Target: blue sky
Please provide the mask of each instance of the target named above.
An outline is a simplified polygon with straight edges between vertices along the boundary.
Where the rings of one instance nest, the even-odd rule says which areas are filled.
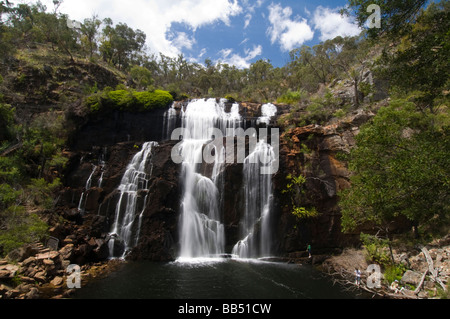
[[[184,55],[189,61],[203,63],[207,58],[216,63],[220,61],[243,68],[260,59],[270,60],[274,66],[283,66],[289,59],[289,51],[305,44],[310,46],[338,35],[355,35],[361,32],[349,18],[342,18],[337,11],[347,4],[347,0],[322,0],[316,1],[294,0],[281,1],[273,0],[134,0],[130,1],[116,0],[65,0],[59,10],[69,15],[70,18],[81,22],[96,13],[100,19],[110,17],[116,23],[122,22],[135,29],[140,29],[147,34],[147,46],[150,53],[162,53],[169,56]],[[41,0],[49,9],[53,8],[52,0]]]

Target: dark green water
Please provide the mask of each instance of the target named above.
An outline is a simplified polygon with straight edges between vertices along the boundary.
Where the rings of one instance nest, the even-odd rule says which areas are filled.
[[[182,263],[178,262],[161,264],[157,263],[133,263],[127,264],[120,270],[103,279],[93,282],[78,290],[73,299],[360,299],[365,297],[345,291],[339,286],[334,284],[321,273],[310,266],[301,266],[297,265],[257,261],[245,261],[230,259],[225,260],[191,263]]]

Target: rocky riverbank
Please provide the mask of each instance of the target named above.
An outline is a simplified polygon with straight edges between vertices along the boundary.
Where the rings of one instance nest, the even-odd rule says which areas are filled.
[[[397,291],[392,289],[390,280],[394,277],[387,275],[385,266],[381,268],[380,287],[372,289],[368,284],[370,274],[366,271],[369,267],[365,250],[350,248],[344,249],[342,253],[313,255],[310,259],[307,252],[290,253],[283,258],[278,258],[273,261],[303,264],[311,264],[319,269],[332,278],[346,289],[370,293],[373,297],[395,299],[434,299],[449,298],[450,256],[450,235],[443,239],[434,241],[427,245],[414,248],[399,248],[393,249],[393,256],[398,268],[404,270],[397,275],[399,287]],[[31,245],[17,251],[11,256],[0,260],[0,299],[53,299],[70,298],[75,290],[69,289],[67,284],[70,280],[67,270],[73,250],[73,245],[67,245],[58,251],[52,251],[40,245]],[[118,270],[126,264],[120,260],[110,260],[102,262],[84,264],[80,269],[81,287],[92,281],[99,278],[103,278]],[[355,267],[362,270],[362,280],[360,286],[355,285]],[[11,257],[17,257],[22,261],[11,260]]]
[[[370,266],[364,249],[346,249],[340,254],[324,258],[318,258],[323,260],[317,266],[327,274],[332,276],[336,281],[350,289],[360,290],[372,293],[374,297],[402,299],[445,299],[449,298],[450,256],[450,236],[446,236],[445,238],[434,241],[424,246],[417,246],[413,248],[394,248],[392,254],[396,264],[396,268],[402,270],[395,276],[387,273],[387,267],[381,267],[380,287],[374,288],[370,288],[367,281],[374,277],[367,270]],[[355,267],[362,271],[362,281],[360,286],[355,285]],[[398,281],[398,289],[393,289],[389,280],[393,280],[395,277]]]
[[[68,287],[68,283],[74,283],[73,272],[68,272],[68,268],[71,264],[71,260],[76,252],[73,244],[69,244],[57,251],[45,247],[40,244],[34,244],[19,249],[10,254],[5,258],[0,260],[0,299],[54,299],[69,298],[74,291]],[[124,263],[119,260],[108,260],[103,262],[91,263],[87,263],[80,267],[80,278],[82,286],[93,279],[105,276],[118,269]]]

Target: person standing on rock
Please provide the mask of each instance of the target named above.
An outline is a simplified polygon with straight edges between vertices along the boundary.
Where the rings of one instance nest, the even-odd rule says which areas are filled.
[[[311,250],[311,246],[312,245],[308,244],[307,249],[309,256],[310,259],[312,257]]]
[[[360,286],[361,282],[361,271],[357,268],[355,268],[355,284],[358,286]]]

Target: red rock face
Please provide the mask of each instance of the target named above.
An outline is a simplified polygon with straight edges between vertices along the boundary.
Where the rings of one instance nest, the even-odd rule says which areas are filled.
[[[276,182],[280,204],[279,233],[285,235],[279,237],[280,250],[285,253],[304,250],[308,243],[313,243],[316,250],[326,250],[344,246],[358,240],[360,234],[342,234],[340,223],[341,216],[338,201],[338,192],[350,187],[349,174],[346,163],[339,159],[339,154],[347,154],[355,145],[354,137],[358,134],[360,125],[370,119],[374,114],[367,112],[358,112],[343,120],[327,126],[313,125],[294,128],[283,133],[281,138],[282,142],[280,157],[281,167],[281,172],[276,178]],[[320,215],[312,220],[297,221],[292,214],[292,208],[289,204],[289,199],[282,192],[287,183],[285,178],[289,173],[295,176],[302,175],[307,178],[304,187],[304,194],[301,199],[301,205],[315,207]]]
[[[338,154],[348,153],[355,143],[354,138],[359,131],[359,126],[374,115],[367,112],[359,112],[346,119],[327,126],[311,125],[303,127],[297,127],[282,133],[280,144],[280,169],[273,177],[275,201],[274,226],[274,246],[279,254],[286,254],[297,251],[303,251],[308,243],[312,243],[316,251],[344,246],[359,238],[359,234],[342,235],[340,225],[340,212],[338,204],[338,191],[349,187],[349,173],[345,163],[339,159]],[[92,172],[92,167],[105,152],[100,138],[96,147],[84,147],[73,153],[66,176],[67,189],[62,194],[64,215],[77,224],[76,230],[65,227],[55,228],[54,234],[58,235],[61,243],[70,243],[75,245],[74,254],[81,260],[100,259],[105,257],[105,248],[117,201],[117,188],[128,164],[137,151],[136,147],[146,141],[113,143],[107,147],[105,160],[106,164],[100,188],[97,182],[100,177],[101,169],[93,175],[93,187],[89,190],[85,206],[86,213],[83,217],[75,210],[87,179]],[[129,259],[138,260],[168,261],[177,258],[178,234],[178,224],[181,188],[179,179],[180,167],[171,160],[171,151],[176,142],[162,142],[155,150],[153,157],[153,172],[149,184],[149,189],[142,197],[148,195],[147,205],[144,211],[139,241],[129,255]],[[224,165],[224,192],[221,199],[225,229],[226,249],[229,250],[239,239],[239,222],[243,213],[242,176],[242,163]],[[286,177],[289,173],[297,176],[301,174],[307,178],[301,198],[301,206],[315,207],[320,215],[316,218],[299,222],[292,214],[291,199],[283,191],[286,187]],[[243,105],[241,111],[251,117],[258,117],[258,106],[248,103]],[[106,128],[102,134],[106,136],[110,130]],[[88,125],[86,132],[92,132]],[[94,143],[94,139],[85,143]],[[205,166],[205,170],[211,169]]]

